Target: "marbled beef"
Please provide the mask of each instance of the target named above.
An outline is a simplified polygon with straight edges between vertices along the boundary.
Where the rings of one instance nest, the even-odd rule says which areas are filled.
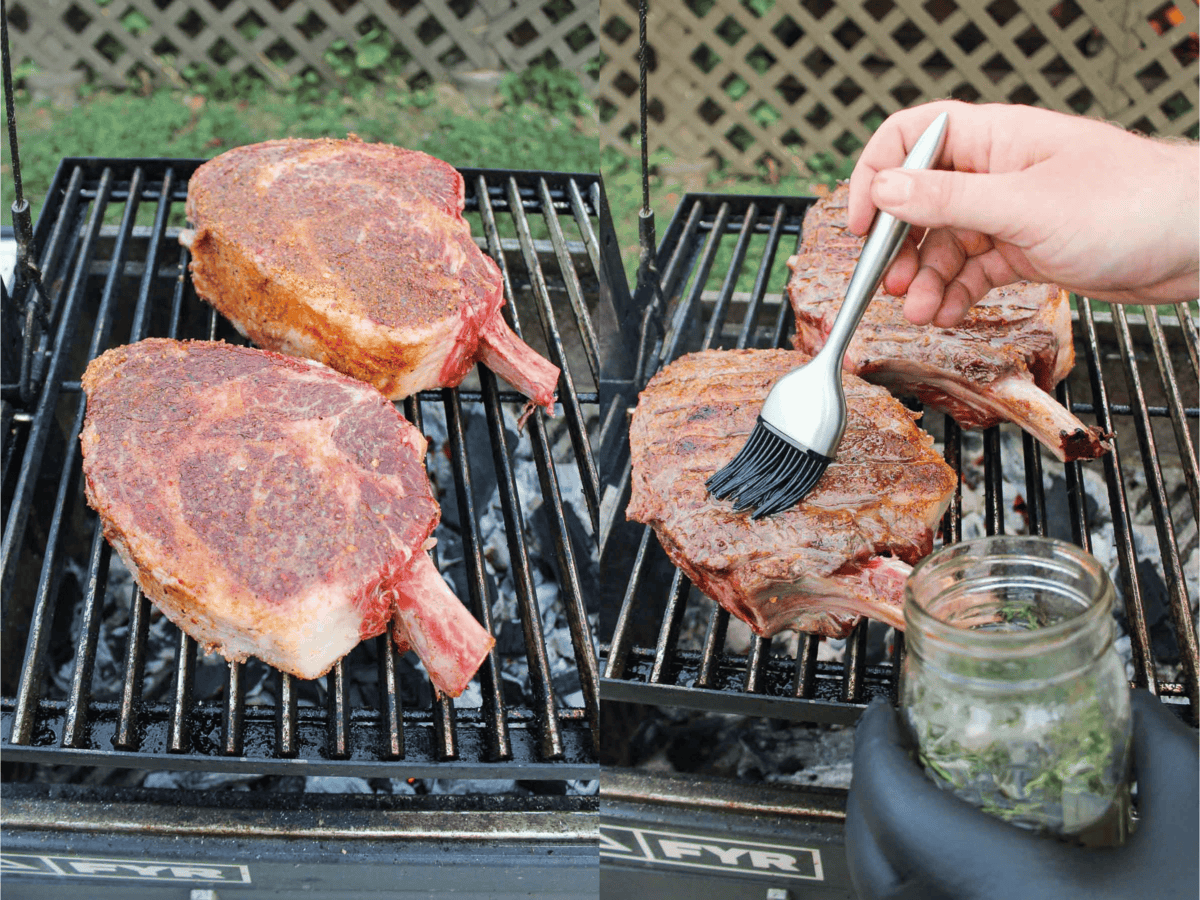
[[[196,291],[261,348],[317,360],[374,386],[392,400],[429,388],[457,386],[479,360],[552,414],[559,371],[510,331],[502,316],[503,286],[498,266],[476,246],[464,217],[464,181],[454,167],[420,152],[353,139],[277,140],[232,149],[199,167],[189,180],[187,214],[194,227],[180,235],[193,254],[190,269]]]
[[[88,396],[87,417],[81,437],[87,500],[100,515],[105,533],[147,596],[168,618],[205,647],[239,662],[251,655],[303,679],[319,677],[361,640],[381,634],[394,617],[396,642],[417,651],[440,692],[459,695],[495,642],[447,588],[426,551],[440,514],[424,469],[425,438],[376,390],[316,363],[229,344],[152,339],[108,351],[90,364],[81,382]]]

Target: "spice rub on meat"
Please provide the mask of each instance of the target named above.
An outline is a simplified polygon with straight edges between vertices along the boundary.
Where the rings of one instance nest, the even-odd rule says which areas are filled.
[[[87,501],[100,515],[104,532],[148,598],[174,623],[206,648],[238,662],[251,656],[306,680],[324,674],[361,640],[383,633],[391,619],[400,649],[416,649],[439,692],[460,694],[495,642],[449,590],[426,551],[440,514],[424,469],[425,439],[377,390],[313,362],[222,343],[151,339],[108,351],[90,364],[81,382],[89,400],[81,438]]]
[[[375,386],[389,399],[399,399],[428,388],[457,386],[479,360],[552,414],[559,371],[516,336],[502,319],[503,281],[496,263],[476,246],[464,215],[464,181],[455,168],[425,153],[353,139],[277,140],[235,148],[201,165],[188,181],[187,216],[194,226],[179,237],[192,253],[190,269],[196,291],[261,348],[313,359]]]
[[[1100,428],[1086,426],[1054,398],[1053,390],[1075,365],[1068,294],[1054,286],[1020,283],[990,291],[953,329],[913,325],[903,316],[903,298],[889,297],[881,288],[868,307],[846,353],[845,369],[901,394],[917,397],[930,407],[950,414],[963,428],[985,428],[1003,421],[1013,422],[1030,433],[1061,460],[1096,458],[1111,448]],[[787,262],[792,272],[787,292],[796,317],[795,348],[814,355],[826,342],[865,240],[845,230],[849,186],[842,185],[806,213],[800,250]]]
[[[631,423],[632,491],[627,517],[651,525],[671,560],[704,592],[764,637],[788,628],[835,637],[845,636],[862,615],[902,628],[902,587],[912,565],[931,551],[934,531],[955,490],[956,476],[933,447],[933,439],[915,425],[915,415],[882,389],[847,373],[843,378],[849,421],[836,458],[814,490],[798,506],[758,521],[709,495],[704,482],[745,443],[766,395],[780,377],[809,360],[804,354],[781,350],[705,351],[684,356],[654,375],[641,395]]]

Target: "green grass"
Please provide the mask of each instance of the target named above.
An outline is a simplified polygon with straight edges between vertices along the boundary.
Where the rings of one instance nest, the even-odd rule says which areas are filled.
[[[382,141],[427,152],[457,166],[595,172],[599,164],[596,116],[576,77],[566,72],[533,70],[506,78],[501,87],[502,103],[499,109],[475,111],[455,91],[441,86],[419,91],[359,77],[345,91],[300,81],[289,91],[276,91],[250,80],[198,75],[187,89],[159,89],[152,92],[89,90],[75,108],[63,110],[32,103],[24,89],[14,91],[24,190],[36,216],[60,159],[67,156],[208,158],[239,145],[280,137],[343,137],[351,131],[368,141]],[[6,208],[11,201],[11,167],[6,151],[2,168]]]

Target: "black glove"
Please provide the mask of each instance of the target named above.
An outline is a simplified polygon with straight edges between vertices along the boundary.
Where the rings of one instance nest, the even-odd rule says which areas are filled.
[[[1200,893],[1200,816],[1200,745],[1195,734],[1147,692],[1132,691],[1134,776],[1138,784],[1139,823],[1127,842],[1119,848],[1088,849],[1070,845],[1011,825],[978,810],[931,782],[912,757],[894,709],[877,699],[866,710],[857,727],[845,832],[847,858],[852,879],[861,900],[1126,900],[1196,900]]]

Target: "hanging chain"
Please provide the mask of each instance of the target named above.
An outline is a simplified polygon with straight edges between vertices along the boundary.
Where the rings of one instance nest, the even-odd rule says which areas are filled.
[[[641,324],[638,357],[634,376],[640,380],[649,375],[644,371],[653,354],[653,346],[662,336],[662,318],[664,303],[656,265],[656,242],[654,214],[650,207],[647,115],[648,101],[647,73],[648,67],[647,22],[647,0],[639,0],[639,106],[640,154],[642,189],[642,206],[639,212],[639,259],[636,294],[638,298],[647,304]]]
[[[25,313],[24,344],[20,383],[20,399],[27,403],[32,397],[32,380],[30,374],[33,346],[36,342],[35,327],[49,328],[47,312],[49,305],[44,289],[40,270],[31,255],[32,231],[30,206],[23,194],[15,116],[11,59],[8,29],[7,1],[0,0],[0,54],[2,63],[8,133],[15,197],[11,207],[16,248],[16,259],[12,297],[19,297],[26,282],[35,289],[26,304]]]

